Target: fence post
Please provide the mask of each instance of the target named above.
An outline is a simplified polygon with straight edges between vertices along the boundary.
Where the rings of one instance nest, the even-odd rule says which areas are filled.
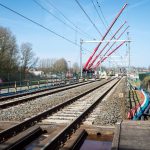
[[[47,80],[47,88],[48,86],[48,78]]]
[[[15,82],[15,86],[14,84],[15,92],[16,93],[17,92],[17,88],[16,81]]]
[[[8,81],[8,83],[8,94],[9,92],[9,87],[10,85]]]
[[[38,90],[40,87],[40,81],[38,81]]]
[[[27,82],[27,87],[29,92],[29,79]]]

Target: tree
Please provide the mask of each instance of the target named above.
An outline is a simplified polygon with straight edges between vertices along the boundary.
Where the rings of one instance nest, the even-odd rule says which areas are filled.
[[[21,69],[24,76],[23,76],[25,79],[25,72],[29,69],[35,66],[38,60],[38,58],[35,58],[35,55],[32,50],[32,45],[29,43],[23,43],[20,48],[21,61],[20,59],[21,63],[21,68],[23,69]]]
[[[150,91],[150,76],[148,76],[144,77],[144,79],[142,81],[141,86],[149,91]]]
[[[66,73],[68,69],[67,61],[63,58],[57,60],[56,61],[53,66],[53,68],[54,72],[59,73],[57,72],[61,73],[64,72],[62,73]]]
[[[46,59],[41,59],[39,62],[39,69],[44,72],[46,73],[53,72],[53,66],[56,61],[56,59],[51,58],[53,59],[48,58]]]
[[[16,43],[16,39],[14,35],[13,35],[9,29],[2,27],[0,27],[0,74],[2,78],[6,78],[1,74],[5,74],[6,77],[6,74],[16,71],[18,68],[18,58],[17,60],[18,54],[18,48]]]
[[[72,67],[74,73],[79,73],[80,71],[80,69],[78,63],[74,63]]]

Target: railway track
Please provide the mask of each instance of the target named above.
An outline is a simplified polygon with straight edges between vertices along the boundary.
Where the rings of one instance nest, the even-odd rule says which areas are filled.
[[[85,85],[89,84],[94,82],[95,81],[90,81],[88,82],[80,83],[76,83],[71,85],[61,86],[49,89],[50,88],[46,89],[40,90],[28,93],[13,95],[14,96],[9,96],[0,98],[0,109],[3,109],[16,105],[29,101],[33,100],[34,99],[49,95],[60,92],[70,89]]]
[[[1,132],[0,133],[1,148],[4,149],[17,149],[17,148],[20,144],[25,146],[31,142],[35,136],[37,137],[40,135],[45,134],[45,130],[42,130],[39,126],[35,126],[40,120],[40,124],[45,124],[45,122],[49,120],[50,125],[51,124],[55,123],[60,120],[59,116],[65,120],[64,123],[69,124],[62,129],[64,130],[59,131],[59,134],[54,136],[56,137],[52,139],[51,140],[50,144],[48,141],[46,145],[45,144],[45,140],[47,141],[50,138],[48,137],[44,140],[41,142],[44,142],[45,147],[42,149],[56,149],[63,143],[67,140],[68,136],[72,134],[79,126],[83,121],[85,118],[95,107],[107,94],[118,82],[118,80],[114,79],[115,80],[110,80],[106,82],[75,97],[50,109],[36,115],[12,127]],[[11,135],[16,135],[12,139]],[[90,95],[91,99],[89,101],[88,98]],[[80,132],[84,134],[84,131]],[[38,146],[41,148],[40,144]],[[100,92],[97,91],[100,90]]]

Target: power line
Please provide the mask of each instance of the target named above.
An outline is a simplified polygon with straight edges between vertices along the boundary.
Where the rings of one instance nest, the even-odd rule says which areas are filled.
[[[70,43],[79,47],[80,47],[80,45],[63,36],[48,28],[33,20],[29,18],[14,10],[0,3],[0,7],[1,6],[6,9],[12,12],[25,19],[40,27],[55,35],[65,40]],[[83,49],[89,52],[90,53],[92,52],[84,48]]]
[[[100,19],[106,30],[108,29],[108,26],[106,22],[106,26],[98,11],[93,1],[94,0],[91,0],[92,3]],[[109,34],[111,37],[112,35],[111,30]],[[114,38],[115,40],[115,37]]]
[[[105,15],[104,14],[98,1],[99,0],[96,0],[97,4],[97,6],[98,6],[102,16],[105,22],[107,27],[105,28],[109,27],[108,22],[106,19]],[[112,35],[112,34],[111,30],[109,34]],[[115,40],[115,37],[114,38]]]
[[[102,36],[104,36],[102,34],[97,27],[93,22],[89,16],[86,12],[78,1],[79,0],[75,0],[76,2],[84,13],[92,24],[98,33]]]
[[[61,11],[49,1],[47,0],[46,0],[49,5],[51,5],[51,7],[52,7],[58,11],[65,19],[77,29],[85,35],[91,38],[94,38],[92,36],[85,32],[81,29],[69,19],[61,12],[63,11]]]
[[[92,3],[97,13],[97,14],[99,17],[106,30],[108,29],[108,26],[106,22],[106,26],[98,11],[93,1],[94,0],[91,0]],[[111,30],[110,33],[108,33],[111,37],[112,35]],[[115,39],[115,36],[112,38]],[[109,44],[108,45],[110,48]]]
[[[67,38],[63,36],[48,28],[33,20],[25,16],[10,8],[0,3],[0,7],[1,6],[6,9],[14,13],[27,20],[42,28],[48,31],[49,32],[50,32],[55,35],[73,44],[79,46],[79,45]]]
[[[108,25],[108,23],[105,16],[104,15],[104,14],[98,1],[99,0],[96,0],[98,6],[104,20],[105,20],[107,27]]]
[[[31,0],[35,3],[42,9],[52,16],[65,25],[69,28],[76,32],[76,29],[72,28],[71,26],[67,24],[62,20],[52,13],[41,4],[36,1],[37,0]]]
[[[99,18],[106,29],[107,29],[106,25],[105,24],[98,11],[93,1],[94,0],[91,0],[92,3],[94,7]]]

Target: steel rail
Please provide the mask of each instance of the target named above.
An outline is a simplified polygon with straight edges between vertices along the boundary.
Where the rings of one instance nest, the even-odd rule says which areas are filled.
[[[50,90],[56,89],[69,86],[74,85],[79,83],[80,82],[77,82],[73,83],[66,85],[57,86],[49,88],[50,87],[43,89],[42,89],[35,91],[29,92],[18,94],[13,95],[9,96],[0,97],[0,101],[4,101],[8,99],[17,98],[23,96],[30,95],[31,94],[35,94],[40,92],[44,92]]]
[[[102,86],[115,79],[114,77],[113,79],[111,79],[103,83],[102,83],[96,87],[93,88],[83,93],[68,100],[67,101],[57,105],[56,106],[49,109],[36,115],[37,116],[32,116],[32,117],[26,120],[25,120],[18,124],[11,127],[0,132],[0,142],[2,142],[6,141],[6,140],[14,135],[15,135],[30,127],[34,125],[38,122],[52,114],[72,103],[82,97],[97,89]]]
[[[59,88],[61,87],[56,88],[59,90],[55,90],[55,87],[54,89],[50,89],[50,92],[46,93],[42,93],[39,95],[34,95],[30,97],[27,98],[27,97],[17,100],[11,101],[9,103],[9,101],[3,104],[0,104],[0,109],[4,109],[12,106],[20,104],[25,102],[30,101],[37,98],[53,94],[59,92],[63,91],[77,87],[82,86],[93,82],[95,81],[90,81],[92,82],[88,82],[84,83],[71,86],[66,86],[68,87],[64,86],[64,88]],[[42,91],[38,92],[33,94],[36,94],[41,92],[45,92],[45,91]],[[34,93],[30,93],[30,95],[32,94]],[[47,89],[46,91],[48,91]],[[52,91],[53,90],[55,91]]]
[[[66,127],[64,128],[62,132],[61,132],[57,135],[48,143],[44,146],[45,147],[41,149],[44,150],[54,149],[53,150],[59,149],[60,145],[65,142],[70,135],[78,128],[85,118],[99,103],[109,92],[120,80],[119,80],[115,82],[109,89],[104,92],[102,96],[101,96],[90,106],[77,118],[71,123]]]

